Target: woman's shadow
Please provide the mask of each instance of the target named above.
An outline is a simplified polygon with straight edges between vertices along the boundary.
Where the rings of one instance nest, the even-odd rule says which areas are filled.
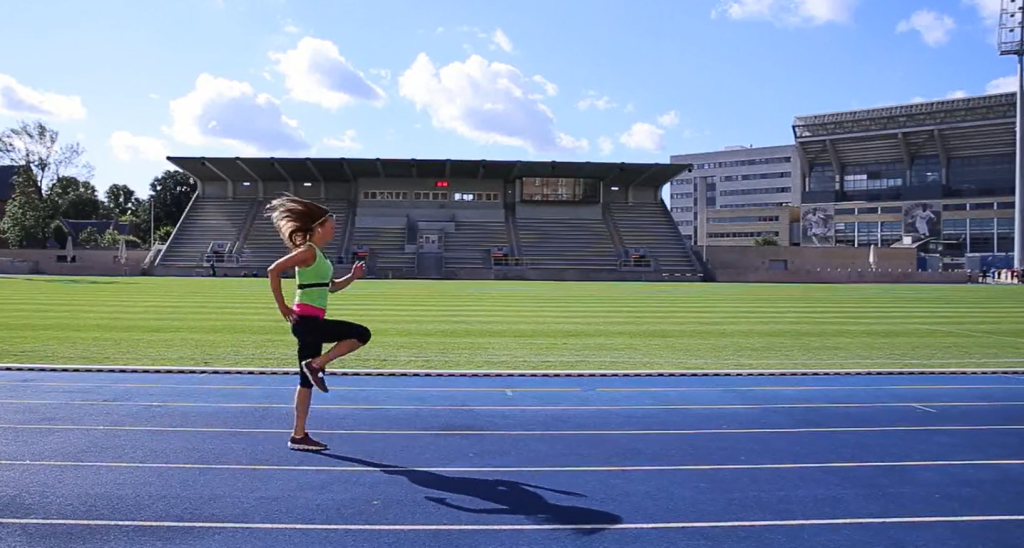
[[[622,516],[610,512],[579,506],[558,504],[548,501],[539,491],[576,498],[586,498],[582,494],[514,481],[443,475],[439,473],[373,462],[357,458],[325,453],[318,454],[336,460],[373,468],[387,475],[401,477],[419,487],[443,493],[468,497],[495,505],[487,508],[475,508],[461,505],[450,501],[446,497],[426,496],[427,500],[453,510],[480,515],[505,515],[522,516],[536,523],[573,529],[583,534],[595,534],[611,526],[622,524]]]

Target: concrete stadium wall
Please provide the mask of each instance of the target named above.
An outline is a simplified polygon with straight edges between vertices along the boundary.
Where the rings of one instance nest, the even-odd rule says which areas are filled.
[[[768,270],[771,260],[786,260],[788,271],[802,271],[862,269],[866,270],[870,268],[868,260],[869,248],[833,247],[785,247],[781,246],[761,247],[733,247],[709,246],[705,260],[712,270]],[[881,270],[908,270],[913,271],[917,269],[916,250],[910,249],[878,248],[876,252],[877,262],[876,267]],[[702,247],[695,245],[695,251],[703,251]]]
[[[75,251],[76,262],[71,264],[56,262],[56,255],[63,255],[63,250],[4,249],[0,251],[0,273],[9,274],[87,275],[100,276],[122,275],[127,268],[129,275],[140,275],[141,266],[148,254],[147,250],[128,250],[128,260],[124,265],[113,262],[117,254],[117,249],[97,250],[84,249]]]
[[[862,283],[903,284],[909,283],[922,284],[959,284],[977,282],[977,274],[962,272],[923,272],[908,270],[832,270],[810,271],[782,271],[719,269],[714,271],[714,281],[722,283],[804,283],[827,284],[853,284]]]
[[[311,182],[309,186],[305,186],[304,182],[296,182],[294,186],[286,182],[263,182],[262,187],[263,199],[270,199],[285,193],[316,201],[325,199],[340,200],[347,200],[352,198],[353,185],[349,183],[329,183]],[[240,181],[232,182],[234,198],[245,199],[256,199],[260,197],[260,186],[258,182],[252,180],[248,186],[244,185]],[[208,198],[228,198],[229,183],[221,181],[203,183],[202,196]]]
[[[502,193],[504,189],[504,181],[499,179],[448,179],[448,188],[435,188],[435,183],[439,179],[427,178],[403,178],[399,179],[363,178],[358,181],[359,196],[365,190],[392,190],[419,191],[446,191],[452,194],[459,192],[495,192]]]

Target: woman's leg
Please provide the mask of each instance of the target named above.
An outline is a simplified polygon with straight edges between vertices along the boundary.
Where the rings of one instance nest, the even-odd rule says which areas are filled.
[[[302,368],[301,364],[320,355],[322,351],[322,343],[314,337],[315,333],[310,333],[309,324],[304,318],[292,329],[298,340],[298,360],[300,365],[299,372],[300,377],[295,396],[293,432],[289,442],[289,447],[293,449],[318,451],[327,449],[326,445],[309,437],[305,427],[310,408],[314,383]]]
[[[365,346],[371,340],[371,331],[363,325],[342,320],[323,320],[321,324],[322,335],[321,340],[336,343],[325,353],[320,355],[313,359],[311,364],[314,368],[322,370],[331,362]]]

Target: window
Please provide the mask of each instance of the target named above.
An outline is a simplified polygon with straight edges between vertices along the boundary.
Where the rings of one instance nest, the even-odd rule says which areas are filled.
[[[690,185],[694,182],[692,178],[685,178],[681,179],[674,179],[671,181],[671,185],[674,186]]]
[[[779,235],[779,231],[759,231],[757,232],[722,232],[710,233],[706,236],[711,239],[739,239],[748,238],[771,237],[777,238]]]
[[[871,245],[879,245],[879,222],[856,222],[857,238],[857,247],[868,247]]]
[[[861,208],[857,208],[857,214],[863,215],[866,214],[879,214],[879,207],[863,207]]]
[[[910,186],[937,185],[941,184],[941,164],[938,156],[923,156],[914,159],[912,164]]]
[[[691,227],[694,225],[694,221],[690,220],[678,220],[675,222],[677,226],[686,226]]]
[[[786,187],[752,188],[724,190],[719,192],[719,196],[739,196],[754,195],[771,194],[788,193],[792,192],[792,186],[787,186]]]
[[[880,208],[881,214],[902,214],[902,206],[884,206]]]
[[[943,219],[942,224],[942,240],[946,242],[945,247],[946,250],[964,252],[966,251],[967,229],[967,219]]]
[[[708,218],[708,224],[743,224],[770,223],[779,222],[780,216],[745,216],[743,217],[719,218]]]
[[[837,208],[835,211],[835,215],[852,215],[856,214],[856,208]]]
[[[967,203],[948,203],[943,205],[943,211],[967,211]]]
[[[689,213],[693,212],[693,207],[691,206],[677,206],[671,208],[672,213],[673,212],[682,213]]]
[[[844,169],[842,187],[844,191],[873,190],[903,186],[906,172],[901,163],[891,162],[848,166]]]
[[[694,169],[716,169],[738,167],[763,165],[784,164],[792,163],[792,159],[789,155],[785,157],[776,157],[726,161],[696,164]]]
[[[973,211],[982,210],[993,210],[995,207],[993,202],[979,202],[977,203],[973,203],[969,204],[969,209]]]
[[[782,207],[792,205],[787,202],[766,202],[764,203],[750,203],[728,204],[719,205],[719,209],[734,209],[757,208],[761,208]]]
[[[529,202],[559,202],[600,203],[600,179],[526,177],[522,179],[522,200]]]
[[[968,252],[973,253],[995,253],[995,219],[989,218],[987,219],[969,219],[969,235]]]
[[[809,175],[808,190],[814,192],[819,192],[823,191],[832,192],[836,190],[835,172],[831,164],[816,164],[811,166]]]
[[[1014,245],[1014,218],[1000,218],[996,219],[997,237],[997,253],[1012,253]]]
[[[775,172],[754,174],[732,175],[721,176],[719,181],[726,182],[746,181],[755,180],[774,179],[791,178],[793,173],[788,171],[786,172]]]
[[[853,223],[835,223],[834,227],[836,246],[846,246],[851,247],[855,246],[856,240],[855,228],[857,224]]]
[[[1014,188],[1015,176],[1014,154],[993,155],[964,158],[953,158],[949,159],[948,182],[950,195],[961,196],[982,196],[993,195],[1005,190],[1012,194]]]
[[[454,195],[454,201],[461,202],[477,201],[492,202],[500,201],[500,194],[492,192],[478,192],[474,193],[456,192]]]
[[[366,190],[362,192],[362,199],[370,201],[407,201],[409,198],[409,191],[404,191]]]
[[[998,202],[996,206],[998,210],[1011,210],[1015,209],[1015,201],[1009,201],[1007,202]]]
[[[898,221],[886,222],[880,222],[881,227],[880,246],[889,247],[896,243],[900,242],[902,238],[902,223]]]
[[[417,191],[413,193],[413,199],[417,201],[448,201],[449,193],[446,191]]]
[[[691,192],[685,193],[676,193],[670,195],[671,199],[676,199],[680,200],[691,199],[695,195]]]

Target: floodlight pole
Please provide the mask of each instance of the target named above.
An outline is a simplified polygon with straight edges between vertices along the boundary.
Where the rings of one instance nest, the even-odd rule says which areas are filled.
[[[1015,166],[1014,248],[1014,269],[1024,268],[1024,105],[1024,33],[1024,0],[1002,0],[998,36],[999,54],[1004,56],[1011,55],[1017,57],[1016,113]]]

